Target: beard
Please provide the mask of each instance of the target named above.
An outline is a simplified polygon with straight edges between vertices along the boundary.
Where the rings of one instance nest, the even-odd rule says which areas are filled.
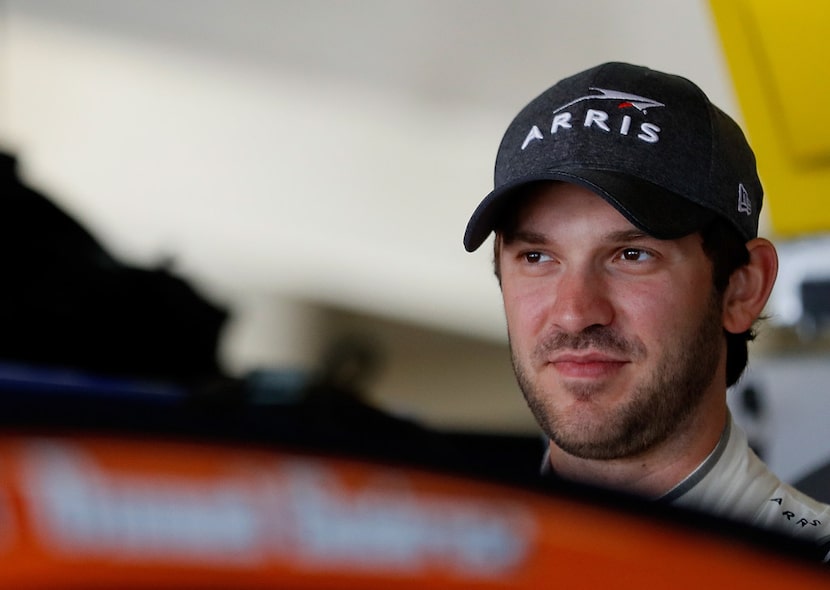
[[[587,405],[565,412],[557,403],[558,392],[546,390],[533,380],[511,345],[513,364],[518,383],[535,418],[544,431],[559,448],[571,455],[585,459],[606,460],[637,456],[665,441],[694,415],[715,375],[722,347],[721,303],[718,296],[713,292],[699,320],[683,333],[669,335],[665,341],[654,370],[637,385],[628,400],[619,405],[604,407],[590,403],[591,397],[607,387],[601,383],[585,384],[564,384],[562,388]],[[597,351],[622,354],[635,361],[646,358],[646,348],[639,339],[628,339],[606,326],[593,326],[577,334],[554,333],[538,344],[531,357],[539,367],[556,351],[593,349]]]

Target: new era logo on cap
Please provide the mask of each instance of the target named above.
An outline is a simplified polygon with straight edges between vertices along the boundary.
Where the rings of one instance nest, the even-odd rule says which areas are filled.
[[[739,183],[738,188],[738,206],[737,208],[739,213],[743,213],[747,215],[752,215],[752,204],[747,191],[743,183]]]

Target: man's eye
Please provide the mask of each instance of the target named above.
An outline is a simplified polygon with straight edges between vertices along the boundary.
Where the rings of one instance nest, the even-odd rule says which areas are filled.
[[[525,261],[532,264],[543,262],[550,259],[550,257],[539,252],[535,251],[531,251],[523,254]]]
[[[622,260],[629,261],[639,262],[647,260],[653,257],[651,253],[645,250],[637,248],[624,248],[620,253],[620,257]]]

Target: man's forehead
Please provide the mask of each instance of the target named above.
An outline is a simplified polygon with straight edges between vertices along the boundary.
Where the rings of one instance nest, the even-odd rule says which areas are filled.
[[[591,222],[602,220],[606,226],[613,225],[612,231],[616,233],[624,233],[632,237],[636,235],[643,236],[648,235],[642,229],[638,228],[618,210],[601,196],[582,186],[563,182],[546,182],[531,187],[516,199],[512,209],[504,213],[505,224],[501,229],[504,234],[531,233],[545,234],[545,226],[551,223],[558,224],[577,222],[586,224],[590,227]]]

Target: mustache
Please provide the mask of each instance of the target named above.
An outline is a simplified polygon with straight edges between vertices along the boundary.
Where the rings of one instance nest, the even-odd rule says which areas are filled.
[[[590,349],[602,352],[618,354],[634,358],[639,358],[645,355],[645,347],[639,339],[630,339],[623,336],[610,327],[597,325],[589,327],[577,333],[570,333],[559,331],[551,333],[538,343],[534,351],[534,356],[538,359],[544,359],[555,353],[565,351],[573,351]]]

